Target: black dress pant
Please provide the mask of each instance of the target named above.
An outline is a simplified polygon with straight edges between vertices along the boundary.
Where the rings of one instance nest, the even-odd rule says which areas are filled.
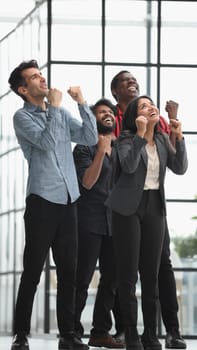
[[[159,295],[161,311],[163,322],[165,326],[167,332],[174,329],[179,330],[178,311],[178,305],[176,291],[176,285],[175,278],[170,258],[170,238],[167,223],[166,221],[165,230],[165,234],[162,252],[161,259],[159,274]]]
[[[170,238],[166,219],[165,226],[165,234],[163,244],[160,266],[159,271],[159,296],[162,319],[165,326],[167,332],[171,331],[174,329],[179,330],[178,309],[178,305],[176,291],[176,285],[174,273],[170,258]],[[117,332],[124,332],[124,326],[120,306],[119,296],[117,291],[115,298],[114,306],[112,311],[113,311],[114,318],[115,324],[115,328]]]
[[[156,329],[157,319],[158,293],[158,277],[164,234],[165,222],[161,200],[159,191],[154,190],[144,191],[138,210],[135,214],[128,216],[124,216],[117,213],[113,212],[112,223],[114,247],[117,264],[118,286],[118,290],[123,321],[125,329],[128,327],[137,327],[137,298],[135,293],[136,289],[136,284],[138,277],[138,270],[140,274],[142,295],[142,309],[145,328]]]
[[[98,259],[99,263],[100,279],[97,291],[93,314],[93,323],[92,321],[93,328],[91,333],[99,335],[107,333],[111,328],[112,324],[111,311],[114,301],[116,282],[116,273],[112,237],[105,235],[101,235],[88,232],[82,228],[79,228],[78,249],[78,258],[77,281],[76,300],[75,323],[75,330],[82,335],[84,331],[81,321],[81,315],[86,303],[88,293],[88,289],[94,273]]]
[[[75,300],[76,278],[77,256],[77,210],[76,203],[64,205],[52,203],[36,195],[30,195],[26,201],[26,208],[24,216],[25,224],[25,245],[23,261],[24,270],[21,277],[15,311],[14,328],[14,333],[25,332],[27,335],[30,331],[30,326],[33,303],[36,290],[50,246],[52,248],[53,258],[56,265],[57,277],[57,319],[60,335],[63,335],[74,330],[74,310]]]

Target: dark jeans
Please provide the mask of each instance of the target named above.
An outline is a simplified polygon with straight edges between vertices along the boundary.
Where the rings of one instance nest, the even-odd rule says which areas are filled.
[[[158,286],[158,274],[160,263],[164,234],[164,219],[162,206],[159,191],[152,191],[144,191],[143,196],[138,209],[135,214],[128,216],[124,216],[113,212],[112,225],[113,223],[113,237],[115,253],[117,263],[118,285],[118,291],[120,298],[120,303],[124,326],[125,328],[134,326],[137,327],[137,300],[135,292],[139,269],[140,274],[142,294],[142,308],[144,323],[144,327],[155,329],[157,322]]]
[[[116,273],[112,237],[96,234],[86,231],[80,227],[79,231],[78,246],[78,260],[77,279],[76,302],[75,325],[75,330],[83,335],[84,330],[80,321],[81,319],[81,315],[86,303],[88,293],[88,289],[96,267],[97,260],[99,260],[100,279],[97,291],[93,314],[93,328],[91,332],[93,334],[105,334],[110,330],[112,325],[111,310],[114,303],[114,299],[116,283]]]
[[[76,203],[65,205],[52,203],[36,195],[30,195],[26,201],[26,208],[24,217],[25,223],[25,245],[23,261],[24,269],[21,278],[16,305],[14,325],[14,333],[24,332],[28,334],[30,331],[30,326],[33,302],[37,286],[38,285],[45,261],[50,247],[52,248],[53,258],[56,265],[57,277],[57,319],[60,335],[62,335],[74,330],[74,314],[75,296],[77,253],[77,212]]]
[[[178,310],[178,305],[176,291],[176,284],[173,269],[170,258],[170,238],[167,224],[166,220],[165,227],[165,233],[162,251],[160,267],[159,272],[159,296],[162,318],[167,332],[173,329],[179,329]],[[113,308],[113,312],[115,323],[115,328],[117,332],[124,332],[124,327],[120,307],[120,303],[118,293],[117,291],[115,298],[114,306]]]

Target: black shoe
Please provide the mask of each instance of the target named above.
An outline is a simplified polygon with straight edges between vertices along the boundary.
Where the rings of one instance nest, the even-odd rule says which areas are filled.
[[[147,328],[146,330],[145,328],[143,335],[142,333],[141,339],[144,349],[145,350],[162,350],[162,346],[157,337],[155,330],[151,329],[152,328]]]
[[[175,330],[171,330],[173,331],[167,333],[165,341],[165,347],[168,349],[186,349],[186,343],[180,334],[179,331]]]
[[[13,339],[12,346],[11,345],[11,350],[29,350],[29,346],[27,336],[23,334],[16,334]]]
[[[125,333],[123,332],[116,332],[113,336],[114,339],[118,342],[126,343],[125,342]]]
[[[144,350],[143,345],[141,341],[136,327],[127,327],[125,331],[125,336],[126,350]]]
[[[60,337],[58,347],[59,350],[87,350],[89,349],[88,345],[84,344],[80,338],[78,337],[73,333],[72,333],[62,337]]]

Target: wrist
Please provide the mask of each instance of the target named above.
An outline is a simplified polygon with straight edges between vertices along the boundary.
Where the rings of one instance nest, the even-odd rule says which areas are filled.
[[[177,140],[180,141],[184,138],[183,134],[181,134],[177,136]]]
[[[79,99],[77,102],[79,103],[77,104],[83,105],[87,102],[83,99]]]
[[[144,138],[144,133],[142,132],[137,132],[137,134],[140,138]]]

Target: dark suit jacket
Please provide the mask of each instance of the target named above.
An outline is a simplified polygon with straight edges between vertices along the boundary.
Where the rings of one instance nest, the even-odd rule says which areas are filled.
[[[117,181],[110,194],[105,204],[114,211],[123,215],[130,215],[136,212],[140,202],[143,193],[147,169],[148,158],[145,146],[147,142],[146,140],[135,135],[128,131],[123,131],[117,142],[117,152],[120,164],[120,172]],[[169,136],[163,133],[155,133],[155,141],[160,162],[159,179],[159,189],[163,203],[164,213],[166,214],[165,196],[164,189],[164,182],[166,170],[167,167],[177,174],[184,174],[188,166],[187,154],[184,139],[176,142],[176,151],[172,146],[169,139]]]

